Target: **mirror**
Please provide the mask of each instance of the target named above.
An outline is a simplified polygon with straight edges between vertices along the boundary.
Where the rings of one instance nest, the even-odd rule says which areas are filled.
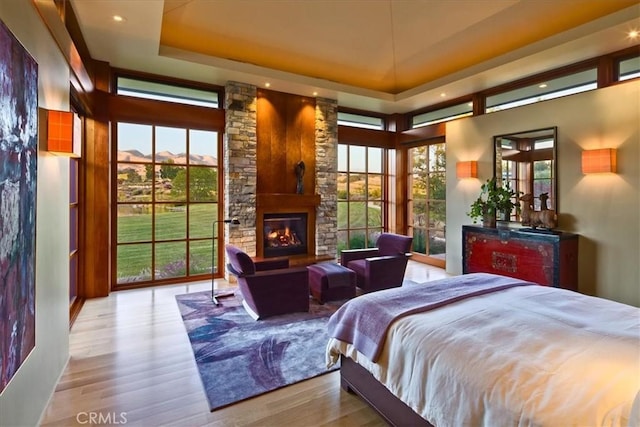
[[[498,185],[508,184],[518,195],[533,194],[533,210],[541,210],[541,200],[540,195],[546,193],[548,197],[546,204],[548,209],[557,211],[557,164],[556,157],[557,127],[548,128],[502,135],[494,136],[494,174]],[[511,212],[511,218],[502,218],[509,221],[521,221],[518,212]],[[517,200],[517,205],[521,207],[521,202]]]

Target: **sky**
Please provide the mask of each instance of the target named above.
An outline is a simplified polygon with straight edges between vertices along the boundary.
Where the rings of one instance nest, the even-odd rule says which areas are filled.
[[[152,134],[154,127],[150,125],[146,125],[126,123],[118,123],[118,151],[136,150],[148,156],[152,154]],[[181,128],[159,127],[155,127],[156,133],[156,152],[168,151],[174,154],[186,153],[186,129]],[[190,154],[207,155],[218,158],[217,147],[217,132],[197,130],[190,130]]]

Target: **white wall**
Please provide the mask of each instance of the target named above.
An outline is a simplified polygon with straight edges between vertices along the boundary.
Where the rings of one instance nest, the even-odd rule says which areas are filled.
[[[579,234],[579,291],[640,307],[640,82],[636,81],[496,113],[454,121],[447,124],[447,165],[455,165],[457,161],[479,160],[479,180],[457,180],[454,166],[447,169],[447,270],[453,274],[462,274],[462,248],[461,225],[473,223],[466,214],[470,205],[479,193],[481,183],[493,175],[492,136],[554,126],[558,127],[558,197],[559,229]],[[618,174],[582,175],[581,170],[581,150],[596,148],[617,148]]]
[[[68,204],[69,160],[39,151],[37,167],[36,258],[36,346],[0,396],[0,426],[28,426],[37,425],[68,359],[69,299],[69,232],[69,211]],[[69,70],[63,57],[40,18],[32,2],[23,0],[17,1],[0,1],[0,18],[35,59],[38,64],[39,86],[39,106],[43,108],[69,110]],[[42,129],[39,133],[39,146],[42,146]]]

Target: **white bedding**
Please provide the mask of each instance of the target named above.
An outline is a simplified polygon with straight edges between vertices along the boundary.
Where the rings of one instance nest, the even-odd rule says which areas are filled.
[[[337,362],[340,353],[346,355],[367,369],[394,394],[429,422],[439,427],[452,426],[640,426],[640,309],[633,307],[556,288],[527,285],[454,303],[449,306],[399,319],[390,326],[385,346],[377,363],[372,363],[349,344],[331,339],[327,347],[328,364]]]

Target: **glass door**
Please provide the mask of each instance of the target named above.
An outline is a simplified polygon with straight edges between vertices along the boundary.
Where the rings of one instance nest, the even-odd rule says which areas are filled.
[[[409,234],[413,236],[413,244],[414,258],[423,262],[441,267],[445,267],[446,227],[446,176],[445,143],[435,143],[408,149],[408,213],[409,217],[408,226]]]
[[[115,275],[115,287],[123,288],[132,285],[166,283],[208,277],[218,270],[211,260],[216,258],[218,244],[212,246],[214,234],[212,224],[216,224],[219,206],[219,166],[218,162],[219,136],[217,132],[184,128],[120,122],[115,125],[117,158],[116,167],[116,211],[114,216],[116,258]]]

